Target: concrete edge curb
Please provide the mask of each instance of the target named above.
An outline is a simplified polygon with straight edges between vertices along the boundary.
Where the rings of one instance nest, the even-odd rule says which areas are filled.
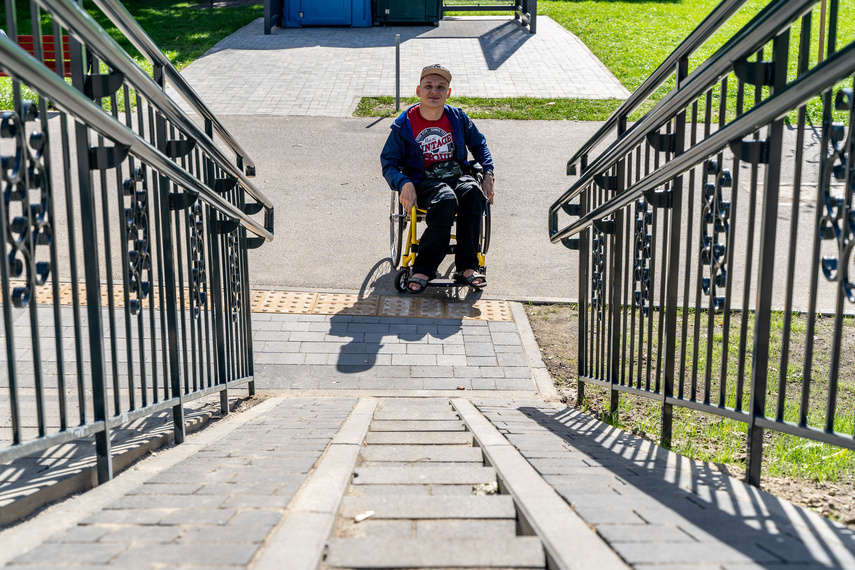
[[[321,562],[326,544],[333,529],[339,508],[354,468],[377,403],[376,399],[365,398],[358,401],[321,458],[315,469],[291,502],[281,522],[265,542],[250,567],[254,570],[278,570],[282,568],[315,570]]]
[[[281,403],[283,398],[272,398],[244,412],[229,415],[208,429],[193,435],[182,444],[147,459],[133,469],[125,471],[115,478],[80,495],[48,508],[37,516],[30,520],[0,533],[0,567],[96,513],[110,503],[140,486],[153,477],[197,452],[201,448],[211,444]]]
[[[557,401],[559,396],[540,354],[540,350],[529,322],[524,308],[521,303],[511,301],[509,305],[520,336],[524,351],[538,391],[545,401]]]
[[[501,485],[507,490],[513,498],[525,529],[527,525],[541,541],[547,554],[549,568],[570,569],[628,569],[627,565],[609,546],[555,491],[514,447],[470,401],[458,398],[452,400],[452,404],[482,449],[485,456],[496,471]]]

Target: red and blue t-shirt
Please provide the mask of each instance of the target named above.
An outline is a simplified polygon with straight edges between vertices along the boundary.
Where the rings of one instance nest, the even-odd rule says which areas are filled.
[[[416,105],[407,111],[414,138],[421,148],[423,153],[425,167],[441,161],[453,160],[455,156],[455,144],[453,138],[451,122],[444,112],[438,121],[431,121],[424,119],[418,111],[420,105]]]

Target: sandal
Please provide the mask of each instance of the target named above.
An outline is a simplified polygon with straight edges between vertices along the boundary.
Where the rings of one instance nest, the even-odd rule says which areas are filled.
[[[469,286],[474,289],[478,290],[482,289],[487,286],[486,276],[483,274],[476,271],[467,277],[462,273],[458,273],[458,278],[464,282]],[[474,282],[479,279],[482,280],[478,283]]]
[[[415,277],[410,277],[407,283],[407,291],[411,294],[420,294],[426,289],[428,284],[428,280],[426,279]],[[414,289],[409,285],[414,284],[419,285],[419,289]]]

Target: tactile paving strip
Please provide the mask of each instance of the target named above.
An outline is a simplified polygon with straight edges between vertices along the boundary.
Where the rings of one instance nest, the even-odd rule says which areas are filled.
[[[473,302],[401,295],[364,297],[356,294],[347,294],[277,291],[252,291],[251,296],[251,311],[257,313],[335,315],[369,316],[411,318],[441,318],[475,320],[509,321],[513,319],[508,302],[499,300],[478,300]],[[36,299],[39,304],[53,304],[53,286],[45,285],[36,288]],[[59,305],[72,305],[72,284],[64,283],[59,285]],[[113,285],[114,308],[124,308],[124,288],[120,285]],[[159,308],[159,290],[154,287],[142,306],[148,309],[150,300],[154,300],[155,308]],[[81,305],[86,305],[86,287],[81,283],[78,287],[78,300]],[[101,286],[101,303],[106,307],[108,303],[108,290],[106,285]],[[189,289],[184,289],[184,307],[190,309],[190,298]],[[12,282],[13,287],[24,284]]]
[[[313,313],[318,295],[314,293],[288,292],[286,291],[257,291],[253,293],[252,312],[269,313],[309,314]]]
[[[378,316],[379,297],[363,297],[353,294],[334,294],[320,293],[312,314],[335,314],[365,316]]]

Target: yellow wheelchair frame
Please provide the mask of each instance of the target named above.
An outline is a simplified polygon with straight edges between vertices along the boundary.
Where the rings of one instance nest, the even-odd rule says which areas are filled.
[[[409,213],[405,214],[399,200],[399,191],[393,190],[391,194],[390,213],[390,253],[393,265],[398,270],[394,279],[394,287],[400,292],[406,292],[408,282],[412,274],[412,266],[418,252],[419,236],[417,230],[418,223],[424,221],[426,210],[413,207]],[[486,273],[486,255],[489,249],[490,237],[490,205],[487,201],[481,223],[477,256],[478,256],[479,272]],[[468,286],[462,279],[435,278],[428,281],[428,286],[439,287],[451,287]],[[453,243],[448,253],[453,253],[456,243]],[[456,241],[456,232],[452,232],[451,238]]]

